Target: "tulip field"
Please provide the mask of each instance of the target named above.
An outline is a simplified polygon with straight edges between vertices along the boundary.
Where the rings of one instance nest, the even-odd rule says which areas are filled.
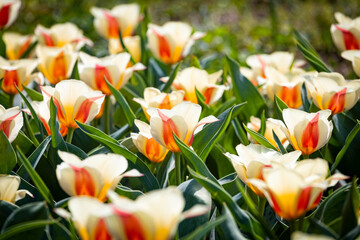
[[[110,8],[97,1],[80,2],[73,11],[81,16],[72,21],[71,13],[60,9],[72,1],[50,1],[54,9],[44,7],[43,12],[31,11],[34,0],[0,0],[0,239],[60,240],[65,239],[99,240],[236,239],[347,239],[360,239],[360,197],[359,193],[360,157],[360,17],[331,9],[332,22],[320,30],[328,35],[332,47],[318,51],[319,41],[314,41],[298,26],[291,30],[290,42],[281,34],[274,1],[270,0],[271,32],[278,34],[266,40],[275,42],[273,51],[255,40],[244,49],[238,49],[234,40],[238,33],[224,37],[222,27],[208,33],[193,23],[197,19],[170,17],[165,21],[155,21],[162,13],[171,15],[163,8],[157,9],[149,3],[120,3],[113,0]],[[215,41],[228,44],[222,48],[213,46]],[[230,8],[227,18],[238,19]],[[199,7],[199,15],[208,12],[207,8]],[[54,13],[45,21],[46,10]],[[299,18],[306,29],[307,19]]]

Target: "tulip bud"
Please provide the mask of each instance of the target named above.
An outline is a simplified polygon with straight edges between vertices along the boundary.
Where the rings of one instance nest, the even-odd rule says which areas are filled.
[[[20,110],[19,111],[19,107],[14,107],[9,109],[5,109],[1,104],[0,107],[0,130],[4,132],[5,136],[8,138],[9,142],[10,142],[14,141],[23,125],[23,117]]]

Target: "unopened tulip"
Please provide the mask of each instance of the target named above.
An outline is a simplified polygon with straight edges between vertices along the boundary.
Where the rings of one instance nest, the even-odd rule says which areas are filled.
[[[131,133],[131,137],[135,146],[136,146],[139,151],[143,154],[152,162],[159,162],[163,161],[168,152],[168,150],[157,142],[154,139],[151,134],[150,125],[147,124],[139,120],[135,119],[135,124],[139,130],[139,133]]]
[[[360,80],[352,80],[346,81],[342,75],[338,73],[327,73],[323,72],[311,77],[307,78],[306,84],[307,88],[310,93],[314,103],[317,107],[323,110],[326,109],[330,109],[333,115],[350,109],[356,104],[359,99],[360,95]]]
[[[172,85],[175,89],[179,90],[183,90],[185,92],[184,101],[190,101],[194,103],[198,103],[195,89],[202,93],[205,98],[205,103],[209,105],[215,104],[222,96],[224,91],[229,89],[227,86],[221,85],[217,85],[216,83],[222,75],[222,70],[219,71],[212,74],[209,74],[204,70],[199,69],[194,67],[190,67],[185,69],[178,73]],[[167,77],[162,80],[167,81]]]
[[[5,32],[3,35],[3,39],[6,46],[6,53],[7,57],[11,60],[16,60],[20,59],[23,55],[35,41],[35,37],[32,35],[23,35],[13,32]]]
[[[155,108],[164,109],[170,109],[176,105],[180,104],[183,100],[184,98],[184,94],[185,94],[183,90],[175,91],[170,92],[172,93],[164,93],[157,89],[158,88],[149,87],[144,90],[144,98],[134,98],[133,100],[141,105],[142,108],[149,121],[150,117],[147,113],[147,109],[151,107]]]
[[[149,108],[147,112],[150,116],[150,120],[151,134],[156,141],[168,149],[173,152],[181,152],[177,145],[173,137],[173,133],[182,141],[189,146],[193,145],[192,144],[194,134],[201,130],[201,129],[205,124],[214,122],[219,120],[213,116],[209,116],[204,118],[199,122],[199,118],[201,113],[201,106],[190,102],[182,102],[174,107],[170,110],[162,109]]]
[[[24,59],[13,61],[8,61],[0,57],[0,79],[3,78],[1,86],[2,90],[7,93],[14,95],[18,93],[18,92],[15,86],[17,86],[20,91],[24,90],[23,89],[23,85],[25,86],[34,80],[39,79],[37,74],[31,74],[38,65],[38,60],[28,59]]]
[[[168,187],[167,189],[155,190],[138,197],[135,201],[130,200],[126,198],[120,197],[115,193],[109,190],[109,197],[113,205],[114,205],[113,210],[115,214],[110,218],[106,219],[107,226],[112,236],[116,239],[136,239],[159,240],[163,240],[172,239],[176,233],[179,222],[185,218],[192,217],[204,214],[210,210],[205,205],[196,205],[184,213],[185,201],[182,192],[178,189],[174,187]]]
[[[331,110],[322,110],[318,112],[314,113],[308,113],[300,110],[294,109],[283,109],[283,118],[287,128],[281,126],[281,128],[287,137],[289,141],[295,150],[300,150],[303,154],[308,155],[323,147],[329,140],[332,134],[333,126],[332,122],[327,119],[331,114]]]
[[[262,191],[277,215],[287,220],[292,220],[300,217],[310,210],[316,207],[321,200],[322,192],[327,188],[336,184],[337,181],[348,177],[338,173],[326,179],[329,170],[327,161],[322,159],[308,159],[298,162],[294,168],[278,167],[280,168],[264,168],[262,172],[263,178],[262,180],[253,178],[248,180],[252,185],[254,185]]]
[[[42,25],[38,25],[35,30],[35,33],[39,44],[50,47],[62,47],[68,44],[73,47],[73,50],[79,50],[86,44],[90,46],[93,45],[92,41],[84,36],[82,31],[76,25],[72,23],[63,23],[61,24],[55,24],[50,28],[46,28]]]
[[[95,91],[91,89],[83,82],[79,80],[64,80],[56,85],[54,88],[49,86],[45,86],[41,88],[43,95],[45,101],[53,97],[53,101],[57,108],[57,116],[61,125],[68,128],[76,128],[78,127],[75,121],[76,120],[82,123],[87,123],[91,121],[99,112],[105,96],[99,91]]]
[[[360,49],[360,42],[359,44],[360,36],[360,18],[352,19],[342,14],[343,13],[336,12],[335,15],[336,21],[337,19],[338,24],[332,24],[330,29],[332,35],[333,41],[336,46],[340,51]]]
[[[19,107],[14,107],[9,109],[5,109],[1,104],[0,107],[0,131],[3,131],[6,136],[10,142],[14,141],[23,125],[23,117],[20,110],[19,111]]]
[[[13,24],[17,17],[21,6],[21,1],[19,0],[0,0],[0,30],[8,28],[9,26]]]
[[[167,64],[172,64],[180,61],[183,57],[188,55],[191,47],[195,41],[205,36],[205,34],[201,32],[196,32],[192,34],[193,29],[189,24],[182,22],[166,22],[163,26],[159,26],[154,24],[149,24],[147,34],[149,47],[154,56],[158,59]]]
[[[251,185],[248,181],[248,179],[253,178],[263,180],[262,172],[264,168],[269,168],[278,167],[278,165],[289,165],[289,167],[293,166],[302,153],[299,151],[290,152],[283,155],[280,152],[269,149],[261,145],[257,144],[251,144],[247,146],[241,144],[236,147],[237,155],[226,153],[225,154],[231,161],[240,179],[246,184],[258,195],[263,196],[262,191],[255,186]]]
[[[135,62],[140,62],[141,58],[141,40],[140,36],[129,36],[123,38],[123,42],[127,50],[128,50],[132,57]],[[119,39],[114,38],[110,38],[112,39],[109,39],[109,46],[108,46],[110,55],[111,54],[116,54],[124,51]],[[132,63],[128,64],[131,65]]]
[[[44,75],[50,83],[54,85],[61,81],[65,79],[69,79],[70,78],[77,59],[77,54],[71,50],[71,46],[67,45],[62,48],[55,47],[37,46],[36,53],[39,59],[39,69]]]
[[[20,183],[20,178],[17,176],[0,174],[0,200],[9,202],[14,203],[19,200],[23,199],[26,195],[26,194],[32,197],[34,196],[28,191],[26,190],[18,190]]]
[[[134,71],[138,70],[142,70],[146,67],[140,63],[133,65],[135,66],[128,67],[130,60],[130,54],[126,53],[121,53],[114,55],[109,56],[102,58],[97,58],[86,54],[82,52],[79,54],[81,62],[79,65],[79,69],[80,79],[86,83],[89,86],[94,89],[102,91],[105,95],[111,95],[111,92],[106,83],[105,78],[114,88],[118,90],[124,86],[128,81],[132,75]]]
[[[306,73],[301,69],[292,70],[286,74],[284,74],[274,68],[270,67],[266,67],[265,71],[267,78],[267,93],[270,99],[273,100],[275,95],[279,97],[283,101],[291,108],[298,108],[302,105],[301,92],[301,88],[303,83],[303,79],[302,75]]]
[[[264,136],[272,145],[276,147],[277,145],[273,135],[273,130],[283,145],[287,140],[286,136],[281,129],[281,126],[285,126],[283,122],[277,119],[270,118],[266,118],[266,126]],[[261,126],[261,120],[258,118],[251,116],[250,121],[247,125],[248,128],[252,130],[257,132],[260,130]]]
[[[107,192],[110,189],[114,190],[120,181],[125,176],[143,176],[136,170],[125,172],[128,167],[128,162],[123,156],[115,154],[98,154],[82,160],[73,154],[59,151],[58,153],[60,157],[64,162],[57,166],[56,173],[59,183],[62,188],[68,195],[73,196],[85,195],[95,197],[102,201],[105,200]]]

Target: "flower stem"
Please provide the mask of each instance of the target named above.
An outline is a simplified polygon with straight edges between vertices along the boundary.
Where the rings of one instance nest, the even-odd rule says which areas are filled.
[[[110,96],[106,95],[105,99],[104,112],[104,132],[107,134],[109,134],[110,128],[110,118],[109,114],[110,102]]]
[[[258,208],[258,210],[259,214],[263,216],[265,208],[267,202],[266,198],[262,197],[259,197]]]
[[[176,185],[180,185],[181,183],[181,153],[177,152],[174,152],[175,160],[175,173],[176,181]]]
[[[302,157],[303,155],[303,159],[309,159],[309,155],[303,154]]]
[[[154,175],[155,173],[157,163],[153,162],[151,162],[150,166],[150,170]]]
[[[73,136],[74,130],[76,129],[72,128],[68,128],[68,134],[67,132],[66,142],[71,143]]]
[[[9,94],[9,108],[13,107],[14,105],[14,99],[15,95],[13,94]]]

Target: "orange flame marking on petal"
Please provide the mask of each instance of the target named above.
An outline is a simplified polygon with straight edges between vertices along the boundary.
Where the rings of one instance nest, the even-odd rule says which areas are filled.
[[[150,161],[155,162],[160,162],[164,159],[165,155],[163,156],[159,155],[161,154],[161,148],[160,144],[156,142],[153,138],[146,140],[146,144],[145,149],[147,157]]]
[[[12,4],[7,4],[0,8],[0,29],[1,29],[8,23],[10,14],[10,8]]]
[[[291,87],[293,88],[284,86],[281,89],[280,95],[280,99],[284,101],[290,108],[297,108],[301,106],[302,102],[300,98],[297,86]]]
[[[262,71],[262,77],[265,78],[266,78],[265,69],[267,65],[265,61],[259,56],[261,55],[257,55],[257,58],[260,63]]]
[[[102,217],[98,222],[95,229],[95,240],[111,240],[112,238],[112,237],[109,232],[107,228],[105,220]]]
[[[95,81],[96,87],[104,93],[104,94],[111,95],[111,92],[107,85],[105,81],[105,76],[108,82],[109,80],[109,83],[112,83],[112,79],[107,68],[103,66],[99,65],[96,65],[95,68]]]
[[[313,119],[309,122],[304,131],[301,138],[302,147],[301,151],[302,149],[303,154],[311,154],[317,146],[319,138],[319,128],[318,123],[319,117],[319,113],[317,113]]]
[[[274,211],[276,211],[274,212],[280,216],[282,216],[282,210],[279,205],[276,199],[272,193],[270,191],[269,195],[270,193],[270,196],[273,206],[272,206]]]
[[[18,58],[21,58],[22,56],[26,51],[29,48],[32,38],[30,35],[26,40],[21,46],[18,53]]]
[[[4,130],[3,131],[7,138],[9,138],[10,131],[10,127],[12,122],[21,112],[20,110],[18,113],[6,119],[0,123],[0,130]]]
[[[15,70],[5,70],[5,72],[2,84],[2,88],[5,92],[9,94],[13,94],[13,95],[18,93],[15,87],[16,86],[18,87],[20,91],[23,89],[22,85],[21,85],[19,80],[17,70],[13,69]]]
[[[353,50],[360,49],[358,40],[356,38],[350,31],[342,28],[337,25],[335,25],[336,28],[342,32],[345,45],[346,50]]]
[[[266,165],[264,165],[261,169],[259,174],[257,178],[261,180],[264,180],[263,173],[263,169],[266,168],[272,168],[272,165],[268,164]]]
[[[206,89],[203,95],[205,98],[205,104],[209,104],[209,103],[211,99],[211,97],[215,88],[216,87],[210,87]]]
[[[54,42],[51,36],[48,34],[44,32],[41,32],[42,36],[43,36],[45,41],[45,45],[51,47],[55,46]]]
[[[76,115],[75,119],[80,122],[83,123],[85,123],[88,118],[90,111],[91,108],[94,102],[99,99],[103,97],[104,96],[97,96],[99,97],[95,97],[89,98],[84,101],[83,101],[78,110],[76,114]]]
[[[335,94],[333,96],[330,101],[328,105],[328,110],[329,108],[332,112],[332,114],[336,114],[343,111],[345,104],[345,99],[346,91],[347,89],[345,88]]]
[[[158,32],[157,31],[153,29],[154,34],[157,36],[158,40],[159,53],[162,60],[163,61],[166,63],[170,63],[171,61],[171,51],[170,46],[166,38]]]
[[[65,56],[64,52],[61,52],[54,60],[52,67],[52,76],[55,83],[55,84],[60,81],[67,78],[66,76],[67,72],[67,68]]]
[[[95,196],[95,185],[91,175],[90,174],[87,170],[83,168],[77,167],[71,164],[69,164],[72,169],[74,170],[75,174],[75,189],[76,195],[82,195],[91,196]]]
[[[123,236],[124,239],[141,240],[146,239],[146,237],[144,234],[143,227],[142,227],[140,222],[136,217],[136,216],[130,213],[126,212],[123,211],[113,206],[113,210],[115,213],[121,220],[123,227],[126,236]]]
[[[311,193],[312,187],[310,186],[306,187],[305,187],[301,192],[298,198],[297,211],[299,212],[303,212],[307,210],[309,206],[309,204]]]
[[[104,14],[108,22],[108,37],[111,38],[118,38],[119,36],[119,25],[117,19],[113,16],[107,12],[104,12]]]
[[[173,137],[173,131],[177,137],[179,135],[177,127],[171,118],[168,117],[164,114],[158,109],[158,113],[163,123],[163,137],[165,145],[167,146],[170,151],[175,152],[179,152],[180,150],[177,145]]]
[[[322,196],[323,193],[321,192],[317,197],[313,203],[312,202],[311,206],[308,207],[308,210],[310,210],[314,208],[320,203]]]
[[[166,94],[166,95],[158,107],[160,109],[170,109],[172,108],[170,100],[169,94]]]

